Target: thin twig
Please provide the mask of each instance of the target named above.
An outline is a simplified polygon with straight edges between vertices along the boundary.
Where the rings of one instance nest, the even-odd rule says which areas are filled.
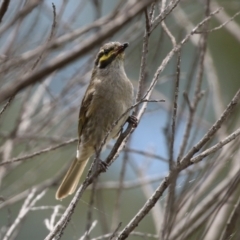
[[[230,216],[229,217],[228,221],[225,228],[225,231],[222,232],[222,237],[219,239],[223,240],[227,240],[231,239],[231,238],[234,234],[236,232],[235,228],[240,215],[240,197],[239,197],[237,202],[234,207]]]
[[[180,169],[185,168],[185,164],[187,164],[188,165],[190,160],[192,156],[200,150],[213,136],[222,125],[235,108],[240,99],[240,89],[239,89],[220,117],[212,126],[198,143],[192,147],[189,151],[181,160],[180,166],[181,165]]]
[[[186,149],[190,134],[192,129],[194,116],[198,106],[200,99],[199,95],[201,91],[201,87],[203,79],[204,67],[204,63],[205,55],[207,47],[207,40],[208,34],[206,33],[205,32],[200,40],[200,46],[199,67],[195,89],[194,96],[192,104],[189,104],[190,111],[189,114],[184,134],[183,139],[177,161],[179,162],[182,157],[183,156]],[[208,7],[205,14],[205,18],[210,16],[209,7]],[[206,29],[208,28],[208,22],[207,22],[203,24],[203,28]]]
[[[87,212],[87,216],[86,220],[87,220],[86,228],[86,232],[85,237],[86,239],[90,239],[90,236],[89,235],[91,227],[93,223],[92,222],[92,212],[94,205],[94,201],[96,193],[97,178],[96,177],[93,181],[91,192],[89,204],[88,207],[89,205]]]
[[[144,232],[138,232],[134,231],[129,234],[132,236],[140,237],[144,239],[145,238],[151,238],[158,239],[159,236],[155,234],[146,233]],[[96,240],[109,239],[109,238],[112,234],[113,233],[109,233],[95,238],[90,239],[92,240]],[[116,234],[119,234],[119,232],[116,232]]]
[[[141,62],[139,77],[138,85],[138,89],[136,99],[137,102],[140,101],[141,97],[142,97],[144,81],[146,80],[146,62],[148,51],[148,45],[150,34],[150,29],[151,25],[147,10],[146,8],[144,12],[145,14],[145,31],[143,39],[142,55]],[[138,105],[135,109],[133,114],[136,115],[138,111]]]
[[[209,33],[213,32],[214,31],[218,30],[222,28],[230,22],[234,20],[239,14],[240,16],[240,11],[239,11],[236,13],[226,21],[224,22],[220,25],[211,29],[202,31],[196,31],[196,34]]]
[[[120,209],[121,203],[121,198],[122,194],[124,187],[123,189],[124,180],[126,172],[128,159],[128,153],[126,152],[124,152],[123,160],[121,169],[120,174],[119,183],[119,187],[117,189],[116,200],[114,209],[113,213],[112,226],[111,230],[112,229],[116,228],[117,224],[119,224]],[[130,142],[130,140],[129,139],[128,146]]]
[[[177,64],[176,79],[174,93],[173,106],[173,110],[171,122],[171,131],[169,153],[169,171],[173,171],[174,167],[175,167],[174,156],[174,152],[175,132],[175,127],[177,114],[178,104],[177,106],[179,90],[180,72],[181,55],[179,51],[178,53],[177,60]],[[174,215],[175,191],[178,174],[176,174],[171,183],[169,187],[168,195],[167,197],[165,211],[164,223],[162,227],[162,239],[168,239],[170,233],[173,226]]]
[[[47,41],[50,42],[52,39],[54,35],[54,33],[56,29],[56,8],[54,4],[55,3],[52,3],[53,13],[53,20],[51,28],[50,34]],[[32,70],[34,70],[37,66],[43,57],[45,52],[43,51],[42,51],[37,59],[34,63],[31,69]]]
[[[115,239],[114,238],[116,235],[122,224],[122,222],[120,222],[112,234],[109,238],[109,240]]]
[[[11,85],[4,88],[0,91],[0,103],[12,96],[16,95],[18,92],[28,86],[40,81],[45,77],[56,70],[65,66],[69,65],[69,64],[85,54],[94,47],[97,43],[101,42],[110,36],[111,36],[130,21],[134,17],[139,13],[145,9],[153,0],[143,0],[138,2],[131,8],[125,12],[125,14],[118,16],[109,23],[105,25],[103,29],[99,30],[97,34],[92,35],[84,41],[77,45],[72,50],[68,51],[60,57],[55,58],[43,68],[38,70],[33,71],[33,72],[23,76],[18,79]]]
[[[13,24],[27,15],[35,8],[41,3],[41,0],[34,0],[24,6],[24,8],[19,11],[12,20],[7,23],[8,24],[3,25],[0,29],[0,35],[1,35],[10,28]]]
[[[67,145],[73,143],[77,142],[78,140],[78,138],[74,138],[69,140],[68,140],[60,144],[46,148],[31,154],[26,155],[21,157],[17,157],[12,159],[11,160],[0,163],[0,166],[2,166],[4,165],[13,163],[25,160],[29,160],[34,157],[50,151],[52,151]]]
[[[4,112],[7,108],[9,105],[10,107],[10,104],[13,99],[12,97],[8,99],[6,103],[3,107],[0,112],[0,118]]]
[[[189,151],[181,161],[177,168],[170,172],[168,176],[166,177],[165,178],[157,188],[154,193],[147,201],[144,205],[132,219],[122,231],[120,235],[118,237],[119,240],[126,239],[131,231],[135,228],[144,217],[154,206],[163,193],[175,177],[176,173],[185,169],[192,164],[190,161],[191,156],[198,151],[199,151],[204,144],[211,139],[211,138],[221,126],[236,106],[240,98],[240,89],[233,98],[217,122],[213,125],[202,139]]]
[[[238,137],[239,137],[240,133],[240,127],[239,129],[235,131],[224,139],[219,142],[213,146],[204,151],[198,155],[194,157],[190,160],[192,163],[196,163],[200,161],[204,158],[215,152],[220,149],[227,144],[234,140]]]
[[[33,189],[29,194],[22,206],[22,207],[17,217],[14,222],[8,230],[3,239],[4,240],[8,240],[16,229],[17,227],[23,220],[31,209],[36,203],[38,201],[43,197],[46,192],[47,191],[44,191],[37,196],[35,198],[35,189]]]
[[[89,237],[89,233],[93,230],[97,223],[96,219],[95,221],[93,221],[89,228],[85,233],[80,239],[81,240],[85,240],[88,235]]]
[[[4,16],[7,11],[10,1],[11,0],[3,0],[0,10],[0,23],[1,23]]]

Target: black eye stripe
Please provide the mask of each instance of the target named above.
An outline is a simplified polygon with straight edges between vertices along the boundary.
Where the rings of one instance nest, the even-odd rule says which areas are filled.
[[[104,49],[104,54],[107,54],[115,48],[110,48],[108,49]]]
[[[107,55],[112,51],[114,50],[114,47],[108,47],[110,48],[101,49],[97,56],[95,60],[95,65],[98,66],[99,64],[99,68],[103,68],[107,66],[108,64],[112,62],[112,61],[116,56],[113,54],[112,53],[110,57],[109,55],[109,58],[103,61],[100,62],[102,63],[99,63],[102,56],[105,55],[108,57]]]
[[[100,52],[98,56],[98,58],[101,58],[104,54],[104,52]]]
[[[105,49],[104,52],[104,54],[107,54],[111,51],[109,49]]]
[[[97,56],[96,60],[95,61],[95,65],[98,65],[99,59],[104,55],[104,51],[100,51],[98,55]]]

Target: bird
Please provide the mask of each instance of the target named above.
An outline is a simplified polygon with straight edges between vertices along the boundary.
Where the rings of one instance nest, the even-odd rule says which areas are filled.
[[[132,83],[128,78],[125,71],[124,64],[125,50],[129,45],[128,43],[110,42],[103,45],[100,49],[95,59],[90,82],[83,97],[80,108],[78,122],[78,142],[76,156],[70,166],[57,191],[55,196],[57,200],[61,200],[69,195],[74,193],[79,183],[82,174],[90,157],[99,149],[107,133],[110,132],[105,142],[105,146],[111,139],[117,138],[121,132],[123,126],[126,121],[130,121],[136,125],[137,120],[135,116],[130,116],[129,110],[133,103],[134,97],[134,91]],[[115,126],[112,125],[118,120],[119,120]],[[124,116],[123,114],[127,112]]]

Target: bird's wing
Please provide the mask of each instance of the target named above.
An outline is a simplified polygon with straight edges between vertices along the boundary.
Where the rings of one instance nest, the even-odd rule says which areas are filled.
[[[99,81],[97,80],[93,81],[91,81],[85,93],[84,97],[82,101],[81,107],[79,113],[78,132],[79,139],[82,133],[82,130],[90,117],[93,113],[95,108],[93,104],[93,99],[96,91],[96,87],[97,87]]]

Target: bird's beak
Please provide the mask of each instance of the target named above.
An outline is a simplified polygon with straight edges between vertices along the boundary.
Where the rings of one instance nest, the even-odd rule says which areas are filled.
[[[122,46],[122,48],[125,50],[129,45],[129,43],[125,42],[127,43],[123,43]]]
[[[117,54],[124,52],[124,51],[129,45],[129,43],[125,42],[127,43],[124,43],[118,47],[117,52]]]

